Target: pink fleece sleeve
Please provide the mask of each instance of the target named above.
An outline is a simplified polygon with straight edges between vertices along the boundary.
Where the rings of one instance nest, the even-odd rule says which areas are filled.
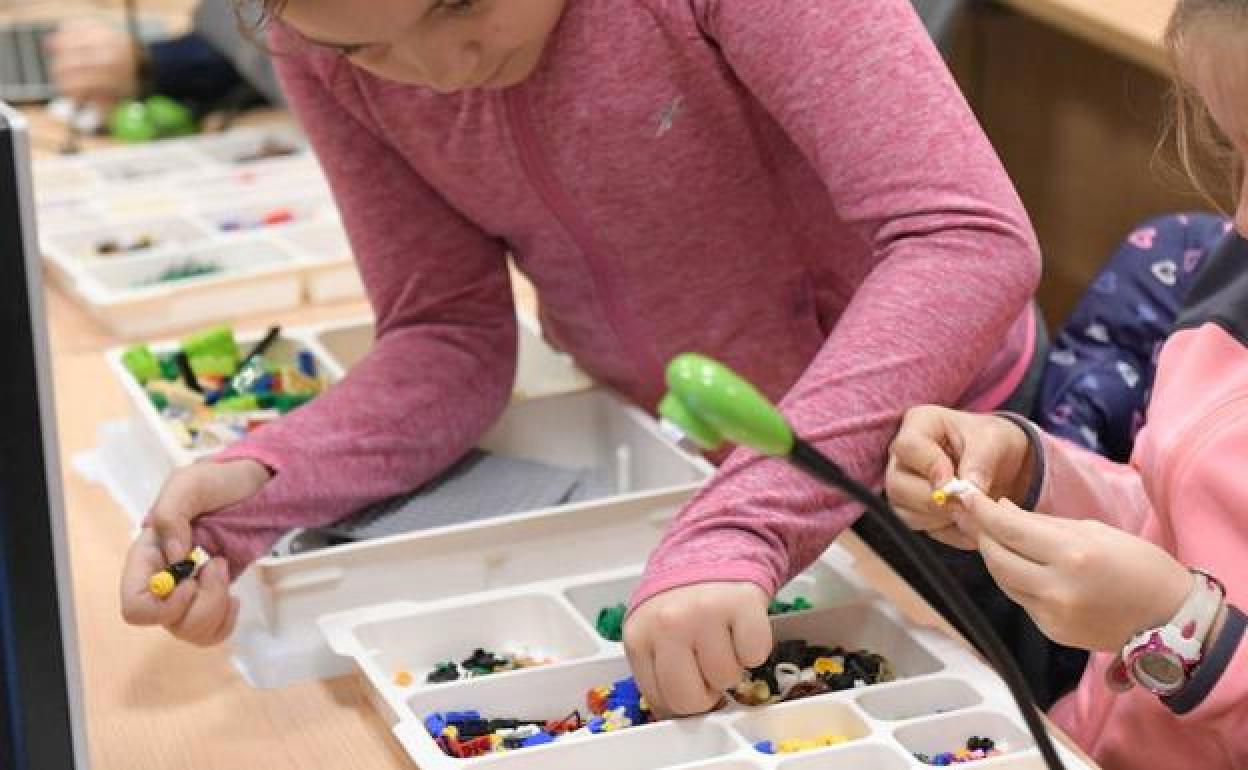
[[[907,0],[824,2],[817,0],[689,0],[705,34],[718,44],[728,65],[782,126],[820,174],[840,216],[872,247],[877,260],[822,348],[781,405],[795,429],[872,487],[881,483],[887,446],[906,408],[919,402],[954,404],[1023,311],[1039,279],[1038,246],[1021,205],[999,161]],[[771,592],[811,562],[861,511],[780,462],[736,451],[705,490],[682,512],[649,563],[633,605],[659,592],[691,583],[719,580],[751,580]],[[827,265],[835,264],[838,254],[826,254]]]
[[[1140,534],[1148,520],[1156,514],[1139,472],[1133,465],[1118,463],[1037,429],[1036,434],[1040,437],[1044,478],[1033,510],[1047,514],[1072,519],[1095,518],[1123,531]]]
[[[455,212],[377,133],[358,97],[350,69],[321,59],[319,72],[305,56],[285,53],[275,59],[286,93],[319,157],[341,211],[377,321],[376,342],[371,351],[345,379],[322,396],[217,456],[218,461],[250,457],[270,467],[276,475],[259,493],[241,503],[195,520],[195,538],[212,552],[226,555],[235,574],[264,552],[285,529],[330,523],[372,502],[410,490],[438,473],[470,448],[504,409],[512,388],[516,351],[515,315],[503,248]],[[273,30],[278,44],[283,39],[280,26]]]

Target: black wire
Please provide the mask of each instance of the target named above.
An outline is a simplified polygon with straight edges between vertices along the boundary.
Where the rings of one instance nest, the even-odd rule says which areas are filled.
[[[865,506],[903,553],[936,590],[965,629],[971,640],[982,652],[1007,685],[1049,770],[1065,770],[1021,672],[996,633],[943,565],[934,559],[923,543],[897,516],[886,500],[846,474],[843,470],[813,446],[799,438],[795,438],[794,446],[788,458],[792,464],[820,480],[844,491],[852,498]]]

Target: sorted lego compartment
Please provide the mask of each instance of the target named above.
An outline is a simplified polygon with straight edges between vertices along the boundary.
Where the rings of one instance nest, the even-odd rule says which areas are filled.
[[[437,604],[421,608],[395,603],[376,610],[374,619],[358,616],[338,639],[336,652],[353,656],[377,679],[388,679],[398,688],[411,691],[479,678],[594,657],[605,649],[556,597],[541,591],[510,596]]]
[[[228,243],[211,242],[184,249],[171,249],[122,259],[63,265],[71,277],[68,288],[82,299],[90,311],[120,336],[131,338],[210,323],[227,316],[280,311],[296,307],[300,303],[302,284],[293,255],[279,245],[262,238],[234,240]]]
[[[242,201],[234,200],[224,205],[215,202],[196,207],[198,216],[203,219],[208,227],[219,233],[234,233],[268,229],[315,222],[325,222],[338,223],[338,214],[332,199],[326,196],[287,193],[280,195],[259,195],[250,200]]]
[[[963,680],[949,678],[932,678],[921,681],[909,682],[896,686],[885,686],[863,694],[857,698],[858,705],[872,718],[883,721],[901,721],[956,711],[977,706],[983,703],[983,696]]]
[[[1000,713],[988,711],[975,711],[939,716],[921,720],[896,728],[893,733],[895,740],[922,765],[948,765],[942,758],[944,754],[951,759],[965,752],[964,762],[976,749],[972,744],[986,741],[991,748],[982,749],[985,756],[978,759],[988,759],[1032,748],[1034,744],[1031,737],[1011,719]]]
[[[159,250],[185,247],[208,237],[211,233],[200,223],[184,216],[163,216],[121,221],[105,226],[97,225],[60,230],[43,238],[45,255],[66,262],[80,262],[101,259],[109,260],[150,253]]]
[[[810,701],[795,701],[768,708],[752,710],[732,723],[733,728],[745,738],[759,753],[769,755],[815,752],[838,747],[868,737],[872,732],[867,722],[847,703],[825,699]]]

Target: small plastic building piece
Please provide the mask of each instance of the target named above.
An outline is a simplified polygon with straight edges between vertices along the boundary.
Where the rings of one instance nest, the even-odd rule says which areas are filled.
[[[224,268],[218,263],[207,261],[191,259],[168,267],[150,279],[140,281],[135,284],[137,288],[191,279],[222,272]]]
[[[460,672],[458,666],[453,662],[448,661],[438,664],[433,671],[428,674],[426,678],[426,683],[442,683],[459,680],[460,676]]]
[[[620,642],[622,638],[622,629],[628,606],[622,602],[615,605],[604,607],[599,611],[596,621],[596,629],[603,638],[613,642]]]
[[[803,596],[798,596],[791,602],[786,602],[778,599],[774,599],[769,603],[768,610],[768,615],[781,615],[805,610],[812,609],[813,605]]]
[[[274,137],[266,137],[258,148],[252,151],[238,155],[233,159],[236,164],[245,164],[263,160],[294,155],[298,152],[298,148]]]
[[[790,738],[778,740],[767,740],[756,742],[753,747],[762,754],[782,754],[793,753],[832,746],[847,742],[848,738],[842,734],[826,733],[812,739],[796,738]]]
[[[152,380],[160,379],[162,375],[160,363],[148,346],[140,343],[127,349],[122,355],[122,363],[135,379],[141,384],[145,385]]]
[[[938,489],[934,490],[931,494],[932,501],[938,505],[944,506],[953,498],[960,498],[972,494],[981,493],[977,486],[968,481],[955,477]]]
[[[914,756],[922,763],[934,766],[945,766],[968,763],[998,756],[1002,754],[994,740],[988,737],[972,736],[966,742],[965,747],[952,752],[942,752],[931,755],[916,752]]]
[[[413,675],[409,672],[405,670],[400,670],[394,674],[394,683],[400,687],[410,687],[414,681]]]
[[[186,579],[195,576],[210,559],[209,554],[197,545],[184,560],[170,564],[165,568],[151,576],[148,587],[151,593],[161,599],[166,598],[173,593],[177,585]]]

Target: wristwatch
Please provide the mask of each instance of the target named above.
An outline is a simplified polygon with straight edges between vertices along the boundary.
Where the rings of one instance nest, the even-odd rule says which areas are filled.
[[[1225,596],[1224,586],[1212,575],[1193,569],[1193,585],[1185,601],[1173,618],[1163,626],[1146,630],[1134,636],[1124,645],[1120,654],[1107,673],[1107,680],[1112,690],[1125,691],[1135,684],[1159,696],[1171,696],[1182,689],[1201,660],[1205,640],[1217,618]]]

